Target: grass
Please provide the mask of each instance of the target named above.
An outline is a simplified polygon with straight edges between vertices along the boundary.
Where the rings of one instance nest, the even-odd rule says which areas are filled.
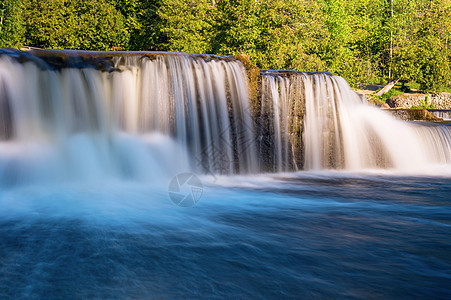
[[[381,105],[387,102],[389,98],[405,94],[406,93],[420,93],[427,94],[431,91],[425,91],[421,90],[420,84],[413,82],[404,82],[404,86],[402,81],[398,81],[395,86],[386,93],[380,96],[375,95],[380,89],[374,92],[374,94],[368,94],[367,97],[369,101]],[[413,106],[412,109],[436,109],[435,105],[431,103],[428,95],[424,100],[420,101],[420,106]],[[446,87],[440,87],[435,93],[446,92],[451,93],[451,86]],[[383,78],[379,78],[369,84],[385,85],[386,81]]]
[[[424,100],[420,100],[420,105],[418,106],[412,106],[411,109],[436,109],[436,107],[429,99],[429,95],[426,95],[425,99]]]
[[[397,82],[394,88],[402,89],[405,92],[412,92],[412,91],[420,93],[425,93],[432,92],[437,93],[446,92],[450,93],[451,91],[451,85],[449,86],[443,86],[439,87],[436,91],[426,91],[421,89],[421,85],[418,83],[411,81],[402,83],[402,81],[398,81],[400,82]],[[383,85],[384,87],[387,83],[386,79],[385,79],[381,77],[374,79],[374,81],[369,83],[370,84]]]
[[[451,87],[442,87],[441,89],[440,87],[440,92],[446,92],[451,93]]]
[[[386,103],[388,99],[392,97],[397,96],[404,94],[404,92],[399,89],[394,87],[395,88],[390,89],[387,93],[385,93],[380,96],[375,95],[371,95],[371,99],[372,101],[377,103],[382,104]]]

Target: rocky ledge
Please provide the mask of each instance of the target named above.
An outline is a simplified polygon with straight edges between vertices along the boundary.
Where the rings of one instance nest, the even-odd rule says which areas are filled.
[[[417,120],[426,121],[431,121],[435,122],[439,121],[443,121],[443,119],[435,116],[430,112],[428,110],[422,109],[384,109],[384,110],[389,112],[396,118],[400,120],[409,121],[419,121]]]
[[[426,101],[434,105],[436,109],[447,110],[451,109],[451,93],[447,93],[433,94],[432,93],[428,95],[422,94],[406,94],[398,96],[392,97],[387,100],[387,105],[388,104],[390,108],[401,109],[409,109],[413,106],[421,106],[422,102]]]

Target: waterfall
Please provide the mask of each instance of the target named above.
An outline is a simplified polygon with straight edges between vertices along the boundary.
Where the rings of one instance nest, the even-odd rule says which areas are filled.
[[[260,151],[261,164],[264,169],[278,172],[287,171],[298,170],[302,169],[303,144],[302,143],[303,121],[305,110],[304,77],[300,76],[290,77],[284,76],[279,72],[262,70],[260,105],[259,115],[256,126],[259,130],[260,141],[258,148]]]
[[[340,169],[356,171],[367,169],[385,169],[420,172],[434,166],[451,167],[451,128],[444,125],[396,121],[387,113],[371,107],[351,89],[343,78],[326,73],[261,70],[257,99],[249,100],[247,71],[240,62],[230,57],[178,53],[59,51],[34,50],[29,53],[4,49],[0,53],[0,185],[12,185],[27,182],[36,183],[107,178],[156,182],[173,176],[180,172],[194,172],[208,174],[226,174],[309,170]]]
[[[451,121],[451,110],[443,110],[429,109],[428,111],[432,113],[435,116],[442,119],[447,121]]]
[[[262,76],[262,102],[263,118],[269,118],[271,131],[274,136],[273,140],[274,158],[279,172],[281,167],[286,165],[290,150],[286,145],[298,145],[293,136],[301,140],[303,151],[303,170],[341,169],[355,171],[378,168],[417,172],[428,170],[434,166],[451,167],[451,127],[446,125],[398,121],[386,112],[370,106],[356,93],[352,90],[343,78],[325,73],[285,72],[265,71]],[[303,115],[303,126],[295,128],[293,126],[299,119],[292,123],[293,117]]]
[[[0,175],[5,182],[66,177],[82,179],[88,179],[111,176],[115,178],[148,179],[158,178],[160,174],[175,175],[177,171],[190,171],[227,174],[257,172],[255,145],[251,143],[254,133],[249,107],[246,72],[241,63],[218,57],[203,57],[184,54],[156,54],[151,57],[141,56],[119,56],[110,58],[111,69],[103,70],[92,65],[86,60],[77,59],[66,63],[63,67],[43,59],[18,52],[5,53],[0,58],[0,99],[1,117]],[[70,57],[72,51],[59,51]]]

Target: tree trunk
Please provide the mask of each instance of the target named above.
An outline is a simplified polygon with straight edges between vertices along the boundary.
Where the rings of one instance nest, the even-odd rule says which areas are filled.
[[[400,79],[398,79],[390,81],[387,85],[378,92],[375,94],[378,96],[380,96],[387,92],[393,87],[394,87],[399,80]]]
[[[5,7],[5,3],[3,0],[1,4],[2,5],[1,9],[0,24],[0,32],[2,31],[3,25],[4,13]]]

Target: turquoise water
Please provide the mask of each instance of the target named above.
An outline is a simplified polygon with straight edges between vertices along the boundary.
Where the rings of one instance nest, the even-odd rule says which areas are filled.
[[[392,299],[451,299],[451,208],[451,126],[396,121],[388,114],[368,106],[342,78],[324,73],[263,71],[259,80],[259,103],[249,102],[247,73],[243,65],[232,58],[178,53],[114,53],[34,50],[28,53],[4,48],[0,53],[0,299],[261,299],[297,298]],[[217,175],[194,177],[189,172]],[[310,171],[295,173],[280,173],[301,169]],[[338,168],[347,172],[318,171]]]
[[[37,298],[52,299],[72,298],[123,299],[222,298],[233,299],[256,298],[295,298],[398,299],[402,298],[447,299],[451,298],[451,178],[330,172],[214,178],[201,177],[203,192],[199,202],[193,207],[178,207],[172,203],[165,187],[123,182],[50,186],[41,185],[12,188],[0,191],[0,298],[13,299]]]

